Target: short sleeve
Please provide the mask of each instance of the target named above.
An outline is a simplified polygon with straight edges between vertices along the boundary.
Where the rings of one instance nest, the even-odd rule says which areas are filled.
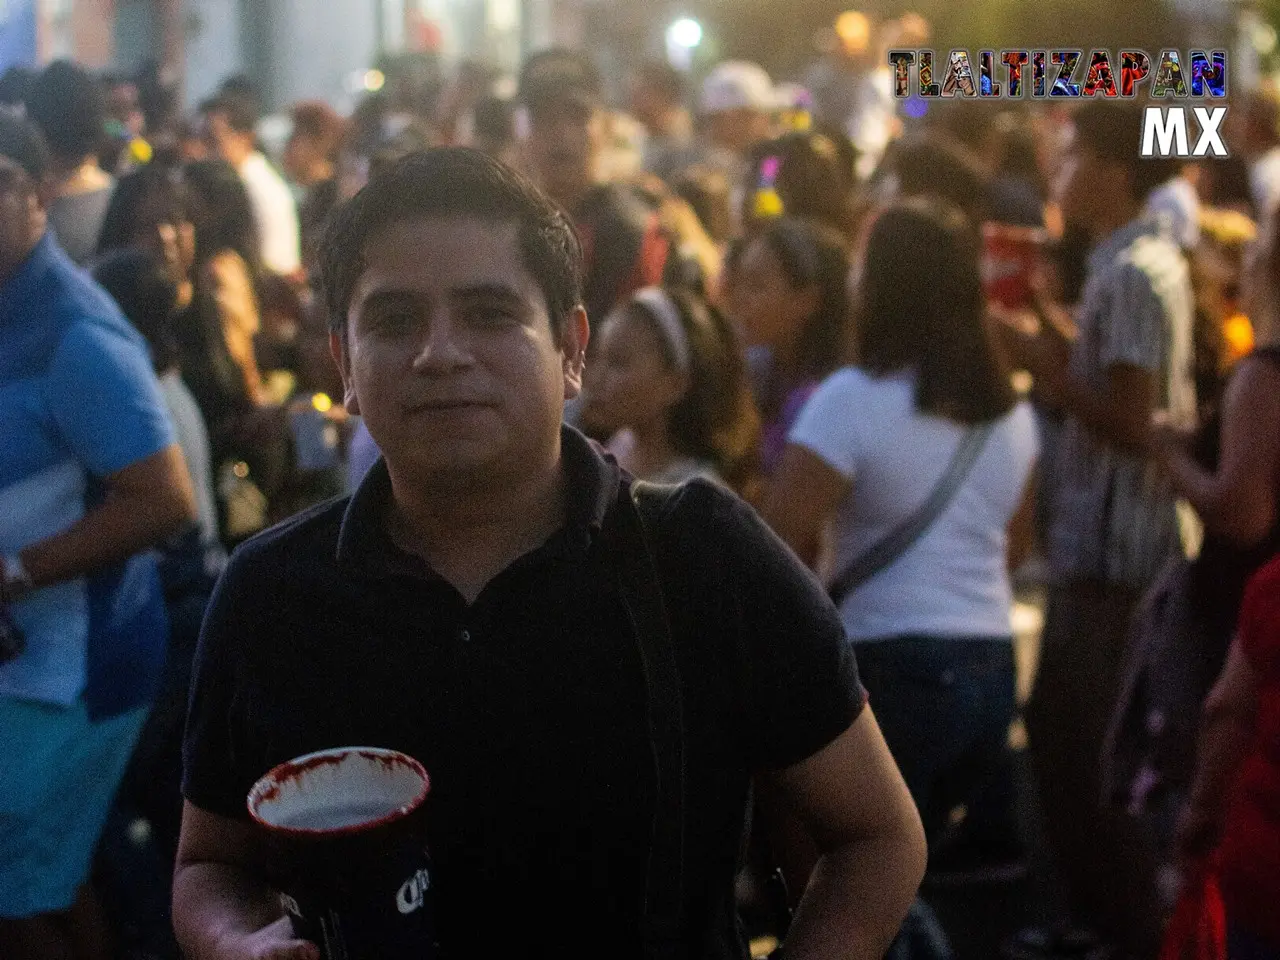
[[[861,451],[861,446],[856,425],[859,405],[857,397],[858,385],[855,373],[846,370],[833,374],[811,394],[788,433],[787,442],[803,447],[816,455],[847,479],[853,479]]]
[[[1251,579],[1246,590],[1239,620],[1238,635],[1243,652],[1255,670],[1266,675],[1280,675],[1280,560],[1274,560]]]
[[[239,769],[234,731],[234,710],[237,688],[238,645],[251,635],[253,615],[247,612],[250,606],[247,589],[242,589],[244,557],[233,556],[217,585],[207,609],[193,665],[183,750],[183,793],[186,799],[199,808],[229,818],[241,819],[247,816],[245,781],[251,782],[254,774]]]
[[[1153,288],[1150,277],[1136,264],[1127,263],[1119,270],[1108,320],[1103,326],[1100,360],[1103,369],[1124,363],[1157,374],[1162,367],[1169,325],[1165,306]]]
[[[71,326],[56,350],[47,373],[48,403],[59,429],[77,458],[95,475],[105,477],[157,453],[175,442],[174,430],[146,349],[123,334],[103,326],[82,323]]]
[[[783,769],[809,758],[840,736],[861,713],[867,699],[859,680],[854,654],[838,614],[818,580],[746,504],[728,494],[719,493],[713,514],[715,542],[720,543],[726,583],[732,591],[733,624],[740,656],[744,657],[748,761],[757,769]]]

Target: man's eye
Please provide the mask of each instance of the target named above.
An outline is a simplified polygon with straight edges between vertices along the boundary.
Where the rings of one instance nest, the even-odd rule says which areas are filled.
[[[415,322],[415,315],[409,310],[392,310],[391,311],[379,312],[369,319],[369,325],[372,329],[390,332],[403,331],[411,328]]]
[[[496,305],[479,305],[470,309],[467,314],[469,322],[481,325],[492,325],[499,326],[514,322],[517,318],[514,312],[508,308]]]

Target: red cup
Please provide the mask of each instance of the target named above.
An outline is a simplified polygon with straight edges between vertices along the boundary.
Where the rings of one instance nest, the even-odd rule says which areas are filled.
[[[1034,292],[1034,279],[1040,264],[1046,231],[1038,228],[1012,226],[988,222],[982,226],[983,244],[982,276],[985,295],[988,299],[1010,309],[1021,309],[1031,306]]]

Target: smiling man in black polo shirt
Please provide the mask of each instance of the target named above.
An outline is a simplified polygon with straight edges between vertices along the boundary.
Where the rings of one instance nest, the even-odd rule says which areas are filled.
[[[783,949],[789,957],[881,958],[924,871],[920,822],[864,698],[839,619],[817,584],[747,507],[712,485],[694,481],[641,521],[625,475],[560,420],[564,401],[579,392],[588,333],[577,241],[561,213],[527,181],[476,152],[440,149],[409,157],[377,178],[337,216],[324,245],[324,274],[348,408],[362,415],[384,455],[351,499],[321,506],[245,544],[234,556],[211,605],[197,659],[186,747],[186,807],[175,889],[175,923],[188,957],[227,960],[316,957],[316,947],[296,940],[262,879],[262,840],[246,816],[245,796],[253,782],[276,763],[313,750],[356,743],[397,748],[420,759],[433,777],[427,813],[439,936],[448,957],[502,958],[540,949],[561,957],[745,957],[734,909],[733,885],[752,776],[770,777],[804,814],[824,852]]]

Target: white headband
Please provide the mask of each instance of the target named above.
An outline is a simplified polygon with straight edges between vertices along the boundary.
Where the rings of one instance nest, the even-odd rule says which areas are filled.
[[[675,366],[681,373],[689,370],[691,347],[687,332],[681,318],[678,307],[666,291],[657,286],[650,286],[637,291],[633,296],[631,302],[644,307],[657,323],[663,339],[671,352]]]

